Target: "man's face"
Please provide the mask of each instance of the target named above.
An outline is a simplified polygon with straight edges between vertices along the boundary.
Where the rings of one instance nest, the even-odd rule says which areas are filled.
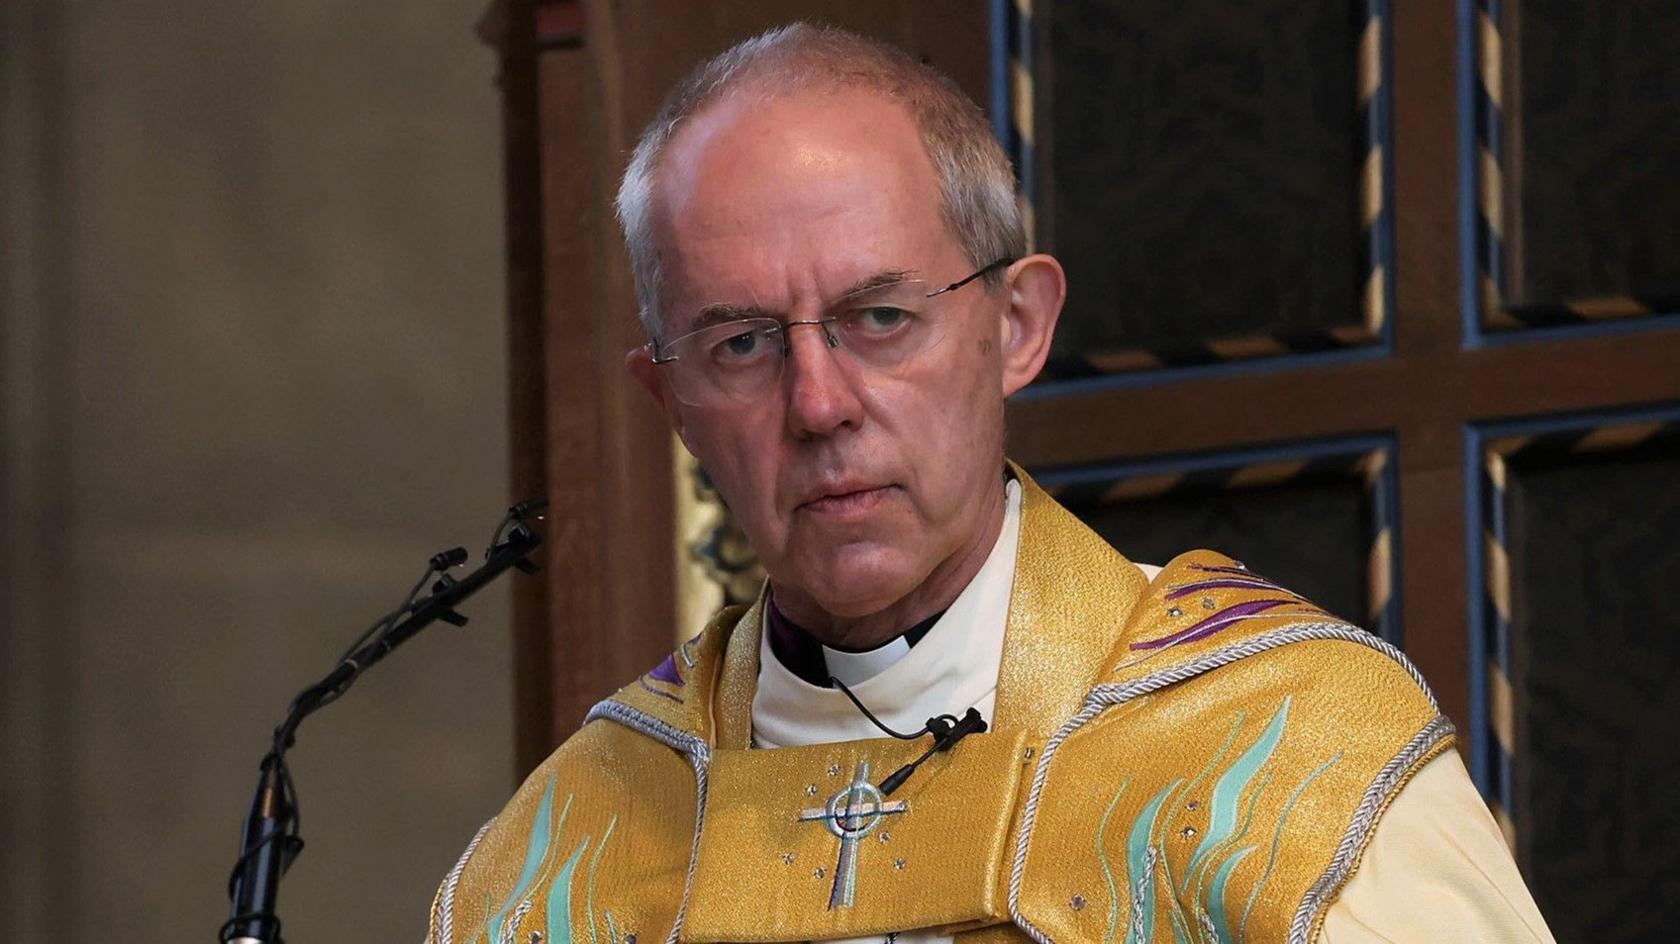
[[[870,371],[824,344],[820,328],[794,328],[779,384],[750,401],[697,406],[675,401],[661,377],[659,389],[682,439],[705,466],[782,595],[803,595],[833,617],[854,618],[881,611],[920,585],[937,567],[994,536],[985,530],[1000,502],[1004,382],[999,343],[1009,296],[977,282],[936,300],[943,333],[911,362],[890,372]],[[895,103],[869,92],[846,91],[776,100],[719,103],[695,116],[671,142],[662,162],[654,224],[663,266],[662,340],[689,332],[700,310],[721,305],[760,310],[789,321],[820,318],[847,289],[875,275],[906,272],[938,289],[974,269],[942,221],[937,179],[911,119]]]

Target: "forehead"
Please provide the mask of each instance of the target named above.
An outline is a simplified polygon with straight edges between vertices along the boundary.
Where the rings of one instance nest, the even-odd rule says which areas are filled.
[[[912,119],[898,103],[876,92],[845,90],[770,98],[744,96],[716,103],[691,118],[672,140],[661,163],[653,220],[660,251],[666,317],[679,320],[699,306],[722,302],[789,308],[844,288],[878,272],[931,267],[956,248],[942,221],[937,177]]]

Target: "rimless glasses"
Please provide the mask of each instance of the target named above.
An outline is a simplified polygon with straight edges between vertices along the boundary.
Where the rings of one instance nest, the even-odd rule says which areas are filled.
[[[653,362],[665,368],[675,397],[686,404],[702,406],[750,400],[777,386],[791,349],[789,336],[793,328],[806,325],[820,328],[826,345],[860,366],[879,372],[892,372],[940,341],[945,326],[936,309],[942,297],[1016,260],[1005,258],[996,261],[955,282],[933,290],[926,281],[911,279],[893,280],[844,295],[821,319],[785,321],[771,317],[735,317],[702,327],[667,342],[652,339],[647,346]]]

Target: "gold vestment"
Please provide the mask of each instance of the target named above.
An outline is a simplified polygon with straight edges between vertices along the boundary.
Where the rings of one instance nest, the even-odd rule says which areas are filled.
[[[1395,649],[1217,554],[1197,550],[1174,559],[1152,582],[1016,469],[1023,488],[1019,546],[991,729],[931,758],[890,798],[874,786],[928,746],[886,739],[761,750],[750,745],[763,604],[727,609],[669,659],[592,710],[584,726],[533,773],[504,810],[476,836],[438,891],[431,914],[431,941],[543,944],[830,940],[929,928],[955,933],[960,944],[1012,941],[1167,942],[1310,941],[1353,870],[1385,807],[1413,773],[1452,744],[1453,732],[1415,671]]]

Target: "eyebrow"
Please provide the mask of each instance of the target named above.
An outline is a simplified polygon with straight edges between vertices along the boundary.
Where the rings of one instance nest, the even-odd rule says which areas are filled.
[[[914,270],[888,270],[864,277],[842,292],[838,297],[845,298],[874,289],[900,283],[914,278],[918,273]]]
[[[691,321],[687,331],[693,332],[717,324],[753,318],[775,318],[776,314],[757,306],[745,306],[717,303],[704,307]]]
[[[757,305],[739,305],[727,303],[713,303],[702,308],[691,321],[687,330],[692,332],[717,324],[753,318],[780,318],[780,314]],[[862,277],[836,296],[842,299],[864,292],[910,280],[917,275],[916,270],[887,270]]]

